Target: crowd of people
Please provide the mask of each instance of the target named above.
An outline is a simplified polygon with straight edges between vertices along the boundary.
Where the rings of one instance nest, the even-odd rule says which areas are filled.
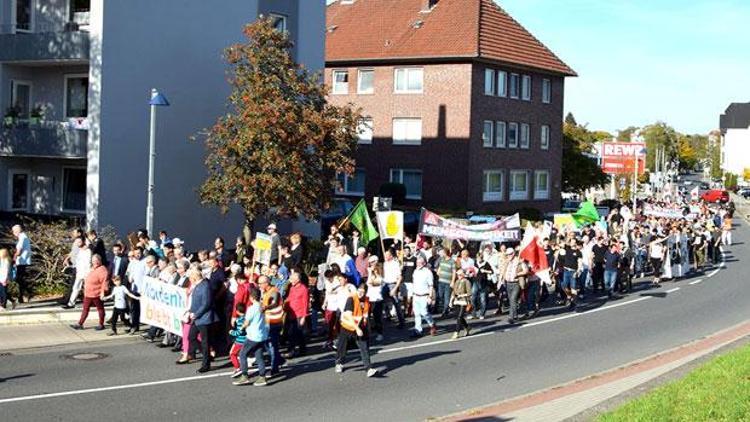
[[[356,228],[345,236],[334,224],[319,254],[305,253],[301,235],[280,236],[274,223],[266,227],[273,248],[267,261],[255,263],[252,248],[240,236],[230,252],[222,238],[216,238],[212,248],[191,251],[180,238],[171,238],[162,230],[154,240],[144,229],[128,239],[129,246],[116,242],[109,252],[95,230],[71,232],[71,250],[64,263],[74,269],[67,307],[74,307],[82,292],[83,310],[75,329],[83,329],[92,305],[98,310],[97,331],[110,327],[110,335],[118,335],[118,321],[133,335],[141,331],[139,299],[145,276],[186,289],[189,304],[179,336],[151,326],[140,334],[148,341],[180,353],[176,363],[182,365],[201,360],[200,373],[207,372],[216,358],[227,355],[234,369],[233,384],[263,386],[284,367],[285,361],[308,354],[308,342],[319,340],[324,350],[335,351],[335,372],[343,372],[349,346],[357,346],[367,377],[377,374],[370,357],[369,346],[407,329],[407,318],[413,318],[410,336],[437,335],[436,320],[455,319],[452,338],[471,335],[471,319],[483,320],[494,307],[494,316],[507,312],[509,324],[536,317],[544,307],[566,307],[572,310],[587,300],[610,300],[634,289],[633,279],[650,276],[649,287],[658,288],[666,280],[683,278],[721,262],[723,246],[732,245],[734,204],[723,206],[693,202],[661,202],[649,199],[632,209],[626,206],[613,208],[605,221],[580,226],[556,227],[540,223],[532,228],[547,260],[548,278],[522,256],[519,245],[407,236],[388,247],[374,249],[363,243]],[[15,279],[21,287],[26,266],[30,264],[29,240],[19,225],[12,229],[18,240],[11,265],[7,251],[0,250],[0,282],[10,278],[10,268],[15,268]],[[104,300],[114,300],[112,316],[105,322]],[[249,361],[257,367],[257,378],[250,379]],[[3,287],[0,303],[6,302]]]

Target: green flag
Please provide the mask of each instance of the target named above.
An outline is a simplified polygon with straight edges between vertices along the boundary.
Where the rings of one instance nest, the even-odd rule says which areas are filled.
[[[366,245],[371,241],[379,237],[378,231],[371,222],[364,199],[362,199],[354,208],[347,219],[360,231],[363,243]]]
[[[579,210],[573,215],[573,219],[574,219],[578,227],[599,221],[599,214],[594,204],[590,201],[586,201],[580,205]]]

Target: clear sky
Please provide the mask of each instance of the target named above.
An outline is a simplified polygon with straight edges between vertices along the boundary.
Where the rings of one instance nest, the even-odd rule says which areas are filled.
[[[580,77],[566,79],[565,110],[573,113],[579,123],[589,123],[589,128],[613,131],[632,125],[640,126],[661,120],[686,133],[706,133],[718,127],[719,116],[731,102],[750,102],[750,0],[495,0],[507,11],[576,71]]]

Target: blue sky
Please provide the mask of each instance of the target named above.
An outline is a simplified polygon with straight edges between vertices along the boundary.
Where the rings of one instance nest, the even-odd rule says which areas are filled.
[[[580,74],[578,78],[569,78],[566,83],[565,111],[573,112],[579,123],[589,123],[589,128],[615,131],[631,125],[640,126],[661,120],[686,133],[705,133],[718,127],[719,116],[731,102],[750,102],[750,0],[496,0],[500,5]]]

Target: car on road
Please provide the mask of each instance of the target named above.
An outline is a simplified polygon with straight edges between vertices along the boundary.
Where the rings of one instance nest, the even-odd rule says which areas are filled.
[[[713,189],[705,192],[700,196],[702,200],[708,203],[727,203],[729,200],[729,195],[727,191],[718,189]]]
[[[740,188],[736,193],[746,199],[750,198],[750,188],[746,187],[744,188]]]

